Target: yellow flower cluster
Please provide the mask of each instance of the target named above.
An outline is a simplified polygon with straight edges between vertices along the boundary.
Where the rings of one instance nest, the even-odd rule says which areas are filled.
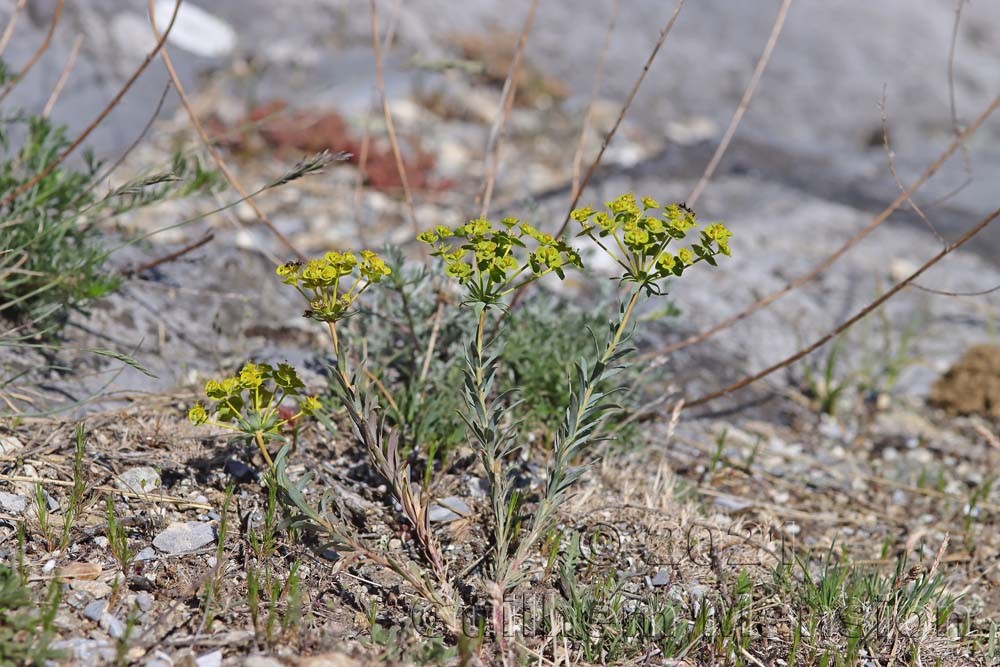
[[[210,408],[198,401],[189,411],[188,416],[191,422],[198,425],[210,422],[214,413],[216,424],[253,435],[257,431],[274,434],[287,423],[303,415],[311,415],[321,408],[317,397],[301,394],[304,385],[294,367],[286,363],[273,367],[268,364],[256,364],[251,362],[244,365],[238,373],[220,380],[212,379],[207,382],[204,389],[207,397],[213,402]],[[289,396],[298,401],[298,412],[292,418],[280,419],[278,409]]]
[[[379,282],[386,276],[391,275],[391,270],[383,260],[370,250],[360,251],[360,259],[352,252],[328,252],[321,258],[311,260],[304,264],[300,262],[291,262],[278,266],[276,271],[283,282],[296,288],[309,304],[306,316],[320,321],[335,322],[344,317],[357,298],[368,286]]]
[[[432,255],[441,257],[445,264],[446,273],[468,289],[473,300],[490,303],[518,286],[514,283],[529,270],[531,274],[523,280],[528,282],[552,271],[563,279],[565,266],[582,266],[579,254],[566,243],[538,230],[531,225],[512,217],[502,218],[497,226],[485,218],[475,219],[453,229],[442,226],[420,233],[416,239],[433,247]]]
[[[648,286],[669,275],[680,276],[686,268],[702,260],[716,266],[715,257],[720,254],[730,256],[729,239],[733,234],[721,223],[713,223],[703,229],[697,242],[677,250],[675,255],[666,248],[673,241],[685,239],[690,231],[698,227],[694,212],[684,204],[673,203],[663,206],[651,197],[644,197],[638,201],[633,193],[626,193],[606,203],[606,211],[597,211],[590,207],[575,209],[570,216],[582,226],[581,234],[590,237],[625,270],[624,280]]]

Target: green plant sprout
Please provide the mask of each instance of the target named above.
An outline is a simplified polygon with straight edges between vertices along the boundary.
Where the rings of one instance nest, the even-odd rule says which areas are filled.
[[[571,216],[581,226],[578,236],[589,239],[621,268],[619,285],[628,289],[602,341],[595,335],[595,351],[578,359],[540,495],[529,516],[513,481],[515,455],[523,445],[516,416],[519,390],[498,391],[495,381],[504,354],[498,342],[514,292],[553,273],[562,280],[567,270],[584,268],[580,252],[564,239],[557,239],[513,217],[497,222],[477,218],[454,228],[440,226],[417,235],[443,263],[445,275],[456,282],[463,295],[461,305],[477,315],[475,331],[465,348],[462,419],[489,486],[492,540],[483,583],[492,607],[493,626],[499,647],[505,648],[503,603],[508,592],[525,580],[524,564],[542,538],[555,528],[557,513],[586,469],[588,447],[600,439],[599,426],[615,408],[607,382],[624,370],[639,299],[664,294],[666,282],[702,261],[716,267],[718,255],[729,255],[730,231],[720,223],[706,225],[689,245],[672,250],[669,245],[695,235],[695,213],[683,204],[660,205],[657,201],[627,193],[608,203],[605,210],[576,209]],[[433,608],[451,636],[461,638],[461,609],[467,597],[458,594],[444,554],[429,524],[430,492],[411,479],[409,462],[400,452],[401,423],[388,426],[378,413],[385,388],[378,381],[361,383],[358,378],[375,378],[363,368],[352,370],[337,331],[337,323],[358,312],[355,305],[362,293],[392,273],[387,264],[370,250],[359,253],[332,252],[306,263],[292,262],[276,268],[282,281],[295,288],[308,304],[305,316],[327,324],[334,354],[331,380],[374,470],[387,482],[387,488],[411,527],[425,570],[402,554],[391,554],[371,545],[343,517],[330,489],[315,506],[304,496],[312,474],[293,481],[287,475],[288,444],[275,457],[273,480],[293,514],[284,524],[319,534],[323,545],[354,552],[403,578]],[[270,464],[264,438],[279,434],[282,424],[276,408],[287,395],[297,397],[301,384],[290,366],[247,365],[237,376],[205,386],[217,424],[253,436]],[[190,419],[197,424],[210,423],[209,410],[199,403],[191,409]],[[318,410],[318,400],[307,397],[300,401],[300,415]]]
[[[236,375],[219,380],[209,380],[205,386],[206,396],[214,402],[209,409],[199,401],[189,411],[189,420],[196,425],[209,424],[226,429],[243,433],[256,442],[265,460],[273,471],[274,463],[267,448],[268,441],[283,439],[282,430],[284,426],[303,416],[315,413],[321,407],[317,397],[301,394],[304,385],[295,368],[283,362],[275,368],[268,364],[256,364],[251,362],[244,365]],[[289,397],[298,400],[298,410],[293,416],[283,417],[279,409]]]

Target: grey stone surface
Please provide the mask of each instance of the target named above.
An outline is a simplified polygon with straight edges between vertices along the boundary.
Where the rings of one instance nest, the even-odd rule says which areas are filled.
[[[157,557],[155,550],[151,547],[146,547],[141,550],[136,554],[135,559],[137,561],[155,560]]]
[[[138,466],[128,469],[119,474],[115,481],[116,485],[120,489],[137,493],[150,493],[160,488],[161,484],[160,476],[156,469],[149,466]]]
[[[106,631],[113,639],[119,639],[123,637],[125,633],[125,624],[117,617],[109,613],[104,613],[100,618],[99,623],[100,627]]]
[[[174,522],[169,527],[154,538],[153,545],[159,550],[168,554],[181,554],[193,551],[212,543],[215,539],[215,531],[209,524],[197,522]]]
[[[701,217],[722,219],[733,228],[735,257],[720,270],[680,281],[670,290],[685,316],[650,337],[668,339],[712,325],[813,266],[899,194],[880,145],[880,100],[885,86],[896,169],[908,184],[952,138],[947,71],[954,2],[850,1],[835,3],[793,3],[784,32],[727,158],[697,207]],[[242,249],[191,256],[192,266],[163,266],[156,291],[134,283],[95,307],[93,317],[79,324],[99,333],[103,345],[131,351],[158,375],[154,380],[125,367],[111,389],[168,390],[197,372],[235,366],[250,357],[288,360],[301,366],[315,350],[300,324],[298,306],[272,279],[267,234],[241,230]],[[595,202],[626,189],[682,200],[690,191],[738,103],[780,2],[752,3],[706,0],[686,3],[627,118],[656,140],[679,139],[681,126],[693,140],[669,142],[656,158],[603,173],[584,199]],[[198,91],[199,75],[250,57],[254,99],[281,97],[301,106],[332,104],[350,116],[366,112],[375,71],[370,48],[370,15],[353,0],[219,0],[198,5],[234,29],[237,43],[229,56],[204,58],[171,44],[173,57],[191,91]],[[770,364],[848,316],[906,269],[917,266],[941,247],[920,221],[902,211],[816,281],[734,327],[717,343],[675,356],[670,363],[693,394]],[[37,108],[45,102],[77,34],[86,36],[81,56],[54,116],[79,129],[113,94],[150,45],[142,9],[124,0],[69,3],[50,50],[7,102]],[[449,0],[415,0],[402,4],[394,23],[397,39],[386,61],[387,93],[398,102],[417,88],[449,87],[450,79],[408,66],[414,56],[429,59],[455,55],[447,39],[454,34],[487,35],[499,28],[518,31],[529,0],[456,2]],[[897,388],[919,395],[971,343],[988,339],[999,308],[997,293],[978,298],[949,298],[908,290],[890,302],[885,311],[898,332],[915,325],[914,363],[905,369]],[[540,4],[526,55],[542,70],[563,80],[572,93],[564,108],[581,110],[588,97],[611,5],[597,0]],[[973,181],[942,205],[928,205],[966,180],[965,159],[949,160],[917,199],[947,241],[995,206],[1000,170],[1000,122],[993,118],[968,145]],[[955,62],[956,111],[965,124],[1000,91],[1000,3],[964,3]],[[654,0],[625,1],[608,54],[603,99],[624,99],[673,4]],[[1000,284],[1000,223],[993,226],[921,279],[929,287],[960,291],[984,290]],[[165,81],[161,64],[155,62],[92,140],[100,155],[112,155],[144,125]],[[41,40],[53,2],[34,3],[4,57],[16,70]],[[873,328],[853,332],[847,360],[862,365],[885,352]],[[539,204],[536,218],[560,217],[567,197],[565,191],[531,194],[517,215]],[[200,288],[207,271],[247,288],[239,295]],[[324,235],[346,243],[362,232],[333,215]],[[507,165],[499,177],[531,187],[534,170]],[[379,2],[383,28],[393,22],[391,2]],[[70,393],[80,399],[101,386],[84,382]],[[276,219],[294,227],[308,214],[300,212]],[[130,250],[116,256],[124,264],[145,256]],[[563,162],[571,161],[573,145],[559,146]],[[610,148],[629,149],[624,131]],[[257,318],[265,311],[272,322],[263,328]],[[242,96],[248,81],[231,83]],[[163,117],[177,107],[171,95]],[[264,337],[249,334],[270,327]]]
[[[64,640],[57,640],[50,645],[52,649],[65,652],[69,658],[82,665],[91,665],[102,664],[113,661],[116,655],[115,647],[113,643],[107,640],[98,639],[72,638]]]
[[[23,496],[6,492],[0,492],[0,510],[16,515],[23,514],[27,507],[27,499]]]
[[[454,521],[469,515],[471,511],[467,503],[457,497],[451,496],[440,500],[429,508],[428,513],[428,517],[431,522],[437,522],[442,523]]]
[[[222,650],[216,650],[197,657],[195,663],[197,667],[221,667],[222,663],[223,654]]]
[[[105,599],[101,599],[97,600],[94,600],[85,606],[83,613],[86,618],[96,622],[100,620],[108,605],[108,601]]]

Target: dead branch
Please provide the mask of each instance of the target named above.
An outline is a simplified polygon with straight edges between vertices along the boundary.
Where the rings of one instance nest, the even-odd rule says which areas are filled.
[[[388,136],[399,176],[409,217],[414,233],[419,231],[412,194],[398,142],[386,95],[378,25],[378,15],[375,0],[370,0],[373,47],[376,66],[376,85],[380,98]]]
[[[29,59],[25,65],[9,80],[0,93],[0,102],[2,102],[13,88],[27,75],[40,58],[43,53],[49,48],[57,26],[60,20],[65,2],[65,0],[58,0],[48,31],[42,43]],[[12,29],[14,19],[17,15],[17,9],[8,27]]]
[[[285,235],[280,232],[264,214],[229,168],[211,141],[192,106],[165,47],[160,54],[174,87],[191,122],[216,165],[229,183],[247,203],[261,224],[267,227],[278,240],[293,254],[302,262],[307,258],[298,250]],[[159,38],[159,32],[155,22],[153,0],[148,0],[149,14],[153,33]]]
[[[784,24],[786,16],[792,0],[783,0],[775,19],[769,38],[754,70],[749,83],[724,135],[697,184],[687,198],[687,203],[692,206],[697,202],[722,159],[746,111],[768,63]]]
[[[486,173],[480,213],[480,218],[486,218],[488,214],[500,160],[500,153],[504,130],[513,106],[520,73],[522,59],[527,40],[537,7],[538,0],[532,0],[519,37],[517,47],[502,90],[500,109],[490,132],[486,150]]]
[[[810,282],[830,267],[851,248],[858,243],[884,222],[894,212],[921,186],[937,171],[967,138],[972,135],[1000,105],[999,95],[988,106],[938,157],[916,180],[911,186],[880,213],[865,227],[857,232],[836,250],[821,261],[810,270],[789,282],[786,286],[766,296],[759,299],[743,310],[710,328],[655,351],[645,354],[640,358],[645,359],[674,352],[704,341],[776,301],[787,294]]]
[[[0,202],[0,207],[5,206],[30,189],[47,176],[81,145],[119,103],[137,79],[146,69],[162,48],[173,26],[181,4],[183,0],[176,0],[172,15],[166,30],[162,36],[118,92],[92,122],[78,135],[76,139],[39,173],[6,195]]]
[[[687,402],[687,407],[697,406],[738,390],[771,374],[801,359],[822,346],[861,320],[911,283],[926,271],[946,256],[963,245],[984,229],[1000,215],[1000,209],[997,209],[979,221],[956,241],[946,247],[907,277],[897,283],[883,295],[869,303],[853,316],[811,344],[801,349],[792,355],[772,365],[757,373],[742,379],[723,388]]]

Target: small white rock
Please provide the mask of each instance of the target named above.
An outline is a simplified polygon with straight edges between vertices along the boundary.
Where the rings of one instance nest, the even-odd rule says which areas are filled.
[[[197,667],[221,667],[223,654],[221,650],[217,650],[197,657],[195,662]]]
[[[184,2],[177,12],[177,16],[167,41],[195,55],[203,57],[220,57],[228,55],[234,50],[236,43],[236,32],[228,23],[189,2]],[[158,0],[154,7],[154,15],[158,30],[162,32],[168,26],[176,4],[175,0]]]
[[[121,473],[116,480],[116,486],[120,489],[137,493],[150,493],[157,489],[161,486],[161,479],[159,473],[153,468],[149,466],[138,466],[129,469]]]
[[[159,550],[169,554],[180,554],[190,552],[212,543],[215,539],[215,532],[210,525],[198,522],[174,522],[164,531],[155,537],[152,544]]]
[[[18,438],[12,435],[0,436],[0,456],[7,456],[12,455],[23,448],[23,445]]]
[[[0,510],[16,515],[23,514],[27,507],[27,499],[21,495],[4,492],[0,492]]]

